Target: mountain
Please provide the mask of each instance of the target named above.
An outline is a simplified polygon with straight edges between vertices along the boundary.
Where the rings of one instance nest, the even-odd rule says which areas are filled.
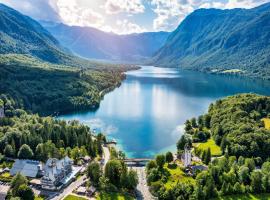
[[[1,45],[0,50],[0,54],[16,53],[17,54],[28,54],[46,61],[57,63],[61,63],[64,59],[68,59],[69,56],[67,52],[53,36],[37,22],[29,17],[24,15],[13,9],[4,5],[5,4],[0,4],[0,43]]]
[[[173,33],[169,36],[167,41],[162,48],[157,51],[152,60],[153,64],[170,67],[179,67],[189,69],[202,71],[223,73],[230,72],[238,72],[243,73],[249,76],[266,78],[270,79],[270,2],[259,7],[251,9],[234,9],[230,10],[208,9],[200,9],[195,11],[186,18]]]
[[[104,32],[94,28],[90,27],[70,26],[60,23],[47,22],[41,21],[40,23],[56,38],[60,41],[62,45],[69,48],[74,53],[81,56],[86,58],[97,59],[102,59],[120,61],[136,61],[150,57],[164,44],[166,40],[170,33],[166,32],[152,32],[124,35],[116,35],[118,34]]]
[[[75,111],[95,109],[97,108],[105,93],[119,86],[124,77],[123,72],[134,68],[130,66],[122,65],[115,65],[91,61],[77,57],[60,45],[58,41],[45,29],[38,22],[0,3],[0,96],[5,95],[12,98],[16,104],[28,111],[42,115],[47,115]]]

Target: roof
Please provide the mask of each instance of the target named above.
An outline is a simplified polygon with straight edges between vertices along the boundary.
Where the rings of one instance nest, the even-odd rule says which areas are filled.
[[[66,155],[66,157],[60,160],[56,159],[57,158],[52,158],[48,159],[44,168],[45,174],[43,177],[44,179],[48,179],[52,181],[53,181],[57,178],[56,177],[54,177],[63,172],[62,171],[66,168],[65,167],[68,165],[72,164],[72,160],[68,157]]]
[[[201,170],[199,171],[207,170],[208,167],[203,165],[197,165],[195,166],[191,166],[192,170]]]
[[[32,179],[30,182],[30,184],[38,185],[42,184],[41,183],[40,179]]]
[[[10,174],[13,176],[17,174],[17,173],[21,173],[23,175],[27,177],[31,177],[32,178],[36,177],[38,172],[40,168],[40,163],[39,161],[29,160],[24,160],[16,159],[16,160],[12,167],[10,171]]]

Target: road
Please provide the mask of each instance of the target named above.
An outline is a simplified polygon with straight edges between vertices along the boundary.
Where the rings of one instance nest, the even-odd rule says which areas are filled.
[[[153,200],[155,199],[150,192],[148,187],[147,184],[146,178],[145,167],[134,167],[131,169],[133,169],[137,172],[138,176],[139,182],[137,186],[137,192],[136,190],[137,200]]]
[[[68,195],[75,189],[83,183],[85,178],[86,178],[86,175],[81,176],[80,178],[73,182],[67,187],[59,192],[59,194],[52,198],[50,199],[53,200],[59,200],[63,199]]]

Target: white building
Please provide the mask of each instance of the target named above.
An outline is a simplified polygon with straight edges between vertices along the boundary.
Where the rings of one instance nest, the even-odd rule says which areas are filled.
[[[44,170],[44,175],[41,179],[41,184],[43,189],[51,190],[55,190],[60,188],[62,184],[62,183],[65,179],[72,171],[72,166],[73,162],[72,161],[69,157],[66,156],[66,157],[60,160],[53,158],[48,159],[45,165]]]
[[[184,154],[182,156],[182,162],[183,162],[185,167],[187,167],[191,165],[191,159],[192,155],[191,154],[191,150],[189,146],[187,145],[186,145],[184,150]]]

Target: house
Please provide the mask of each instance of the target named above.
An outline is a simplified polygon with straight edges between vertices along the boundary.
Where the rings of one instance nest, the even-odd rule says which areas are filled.
[[[19,173],[27,177],[33,178],[37,177],[37,176],[42,174],[42,165],[39,161],[31,160],[16,159],[15,162],[10,170],[10,174],[13,176]]]
[[[44,175],[41,179],[41,185],[43,189],[51,190],[55,190],[60,189],[63,183],[63,182],[66,178],[72,171],[72,164],[73,164],[72,160],[68,157],[66,155],[66,157],[60,160],[53,158],[48,159],[45,165],[44,170]]]

